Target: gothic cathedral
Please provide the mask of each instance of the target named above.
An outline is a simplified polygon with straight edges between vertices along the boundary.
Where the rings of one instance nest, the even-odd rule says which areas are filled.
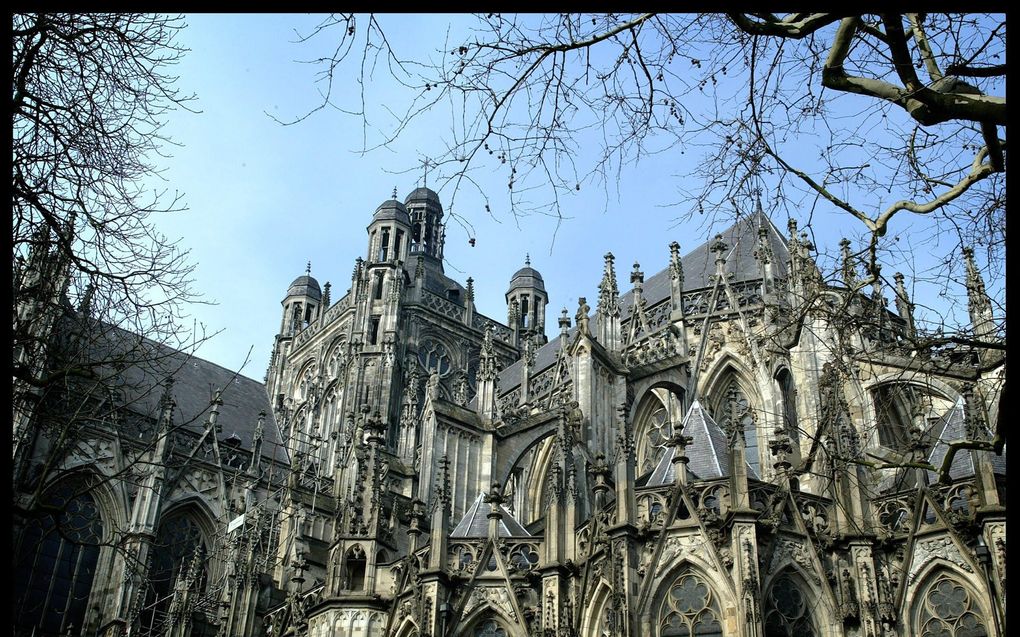
[[[1006,634],[1005,457],[991,449],[1005,371],[1003,356],[960,344],[918,354],[912,304],[900,274],[895,286],[865,285],[849,248],[838,281],[824,278],[795,222],[782,233],[759,208],[700,246],[651,245],[649,259],[669,265],[647,278],[635,262],[622,294],[614,255],[606,253],[598,297],[558,316],[558,332],[546,333],[546,313],[556,296],[529,262],[509,278],[505,323],[476,309],[472,279],[463,285],[443,273],[444,213],[438,194],[422,187],[378,206],[367,229],[367,252],[354,263],[350,290],[336,298],[307,271],[288,287],[264,385],[168,350],[161,371],[124,369],[116,417],[88,418],[74,444],[47,443],[44,425],[21,426],[16,404],[15,493],[36,493],[60,515],[15,520],[15,635],[359,637],[780,637],[993,636]],[[974,334],[998,343],[982,279],[966,250],[968,299]]]

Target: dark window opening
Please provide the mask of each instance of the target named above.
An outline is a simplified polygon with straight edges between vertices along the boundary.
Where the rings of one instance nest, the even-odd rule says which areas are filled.
[[[388,256],[389,240],[389,235],[390,233],[388,228],[383,228],[381,236],[381,244],[380,246],[378,260],[382,262],[386,261]]]
[[[401,253],[402,241],[404,233],[399,229],[396,234],[396,238],[394,244],[394,257],[398,259],[401,257]]]
[[[373,345],[377,344],[379,327],[380,323],[380,317],[376,316],[371,318],[370,322],[369,337],[369,343]]]
[[[380,271],[375,273],[375,277],[373,293],[373,299],[381,299],[383,291],[383,284],[384,276],[383,272]]]
[[[15,626],[30,630],[33,635],[57,635],[73,629],[77,631],[82,629],[99,557],[99,544],[102,534],[102,522],[95,500],[87,493],[75,496],[73,487],[66,484],[49,494],[45,502],[60,512],[56,523],[51,515],[33,519],[27,526],[22,537],[21,549],[15,557]]]

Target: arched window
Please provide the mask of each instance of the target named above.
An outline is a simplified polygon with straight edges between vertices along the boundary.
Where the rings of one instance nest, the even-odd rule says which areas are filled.
[[[73,484],[66,483],[47,493],[43,504],[59,512],[58,519],[48,516],[31,520],[26,526],[15,562],[16,574],[15,633],[40,636],[75,634],[82,630],[100,552],[99,545],[103,530],[102,520],[94,498],[88,492],[76,494]]]
[[[643,400],[636,414],[637,464],[637,475],[641,476],[653,471],[661,459],[667,448],[667,443],[682,420],[682,412],[681,399],[664,387],[652,388]]]
[[[722,392],[714,394],[714,401],[715,408],[713,412],[716,421],[724,431],[729,431],[730,423],[735,413],[744,436],[745,446],[745,457],[748,464],[754,471],[755,476],[761,476],[759,448],[754,413],[750,400],[737,381],[733,378],[730,382],[722,384]],[[730,398],[731,392],[735,397],[736,404],[734,409],[730,404]]]
[[[709,585],[697,575],[689,571],[681,574],[669,588],[662,602],[657,623],[659,637],[722,637],[720,605]]]
[[[204,536],[195,520],[184,512],[167,518],[159,525],[152,548],[152,559],[148,575],[149,585],[144,606],[141,615],[143,631],[159,630],[173,597],[176,581],[185,577],[196,556],[201,569],[196,578],[198,591],[204,591],[208,577],[206,556],[208,552]]]
[[[982,611],[977,605],[967,588],[957,580],[946,573],[939,573],[931,582],[919,597],[919,605],[915,633],[921,637],[987,637],[988,633]]]
[[[801,588],[788,574],[783,573],[773,581],[764,605],[765,619],[765,637],[815,637],[818,633],[813,621],[808,601]]]
[[[496,620],[489,618],[477,624],[473,632],[473,637],[507,637],[507,632]]]
[[[793,379],[789,369],[784,367],[775,376],[782,400],[783,416],[783,425],[791,439],[795,444],[799,442],[800,433],[796,407],[796,391]]]
[[[345,576],[344,589],[354,591],[363,590],[365,585],[366,565],[367,564],[365,552],[360,545],[356,545],[347,551],[345,562]]]

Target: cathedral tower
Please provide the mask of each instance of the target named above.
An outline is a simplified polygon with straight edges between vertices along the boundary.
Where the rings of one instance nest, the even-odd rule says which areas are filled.
[[[513,331],[515,344],[520,347],[524,335],[530,331],[541,344],[545,344],[548,340],[545,334],[545,309],[548,302],[548,298],[542,275],[535,269],[531,267],[530,257],[526,256],[525,265],[512,276],[505,298],[508,306],[508,324]]]

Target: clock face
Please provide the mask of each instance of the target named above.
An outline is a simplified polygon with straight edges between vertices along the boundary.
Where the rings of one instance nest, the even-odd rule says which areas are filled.
[[[418,356],[419,362],[428,372],[437,371],[442,378],[448,375],[451,369],[450,358],[445,346],[438,342],[431,339],[425,339],[419,349]]]

